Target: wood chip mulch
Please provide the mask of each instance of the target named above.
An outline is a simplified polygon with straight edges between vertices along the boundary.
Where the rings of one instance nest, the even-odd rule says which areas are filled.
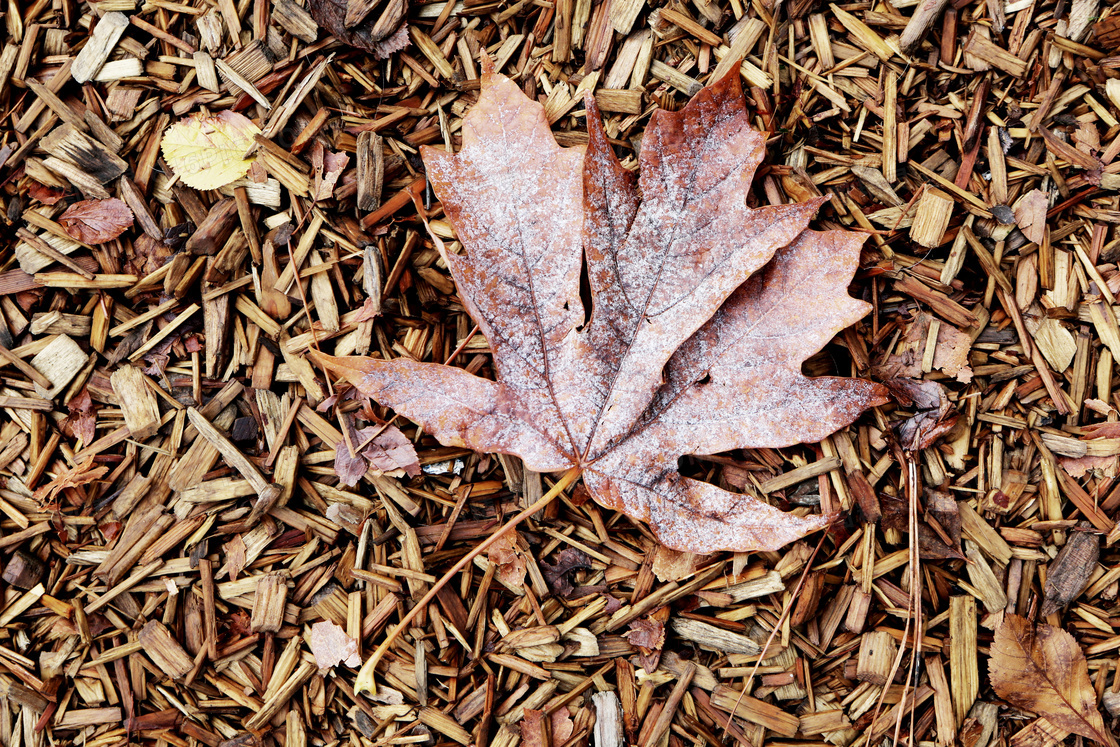
[[[0,745],[258,745],[678,745],[1057,744],[993,692],[986,675],[992,631],[1009,612],[1066,629],[1081,646],[1106,724],[1120,717],[1120,397],[1114,389],[1120,344],[1116,307],[1120,289],[1120,6],[1095,0],[816,2],[518,0],[372,4],[367,19],[406,47],[376,55],[336,42],[299,0],[26,1],[0,10],[0,181]],[[846,522],[779,552],[689,557],[658,546],[645,528],[595,506],[577,486],[516,532],[526,582],[507,586],[498,564],[481,555],[393,645],[376,674],[377,695],[355,694],[355,666],[320,661],[312,628],[330,621],[356,642],[358,662],[448,567],[556,479],[523,471],[518,460],[442,447],[409,423],[396,423],[417,446],[422,474],[369,471],[357,487],[340,486],[333,459],[346,422],[381,424],[392,414],[344,396],[303,358],[313,341],[328,352],[447,361],[485,375],[490,359],[416,210],[444,240],[455,236],[425,183],[419,145],[457,146],[484,52],[544,106],[562,144],[585,142],[583,92],[595,92],[617,151],[632,165],[651,111],[674,108],[739,60],[755,126],[769,135],[770,160],[755,180],[760,202],[829,197],[815,224],[870,233],[852,294],[872,302],[874,311],[807,364],[809,373],[910,378],[910,390],[819,445],[686,460],[688,473],[789,506],[843,512]],[[184,186],[162,160],[160,138],[170,123],[199,111],[238,110],[263,128],[251,177],[215,192]],[[58,219],[75,201],[113,196],[129,204],[136,224],[114,241],[77,243]],[[323,186],[325,153],[349,156],[338,182]],[[913,527],[907,497],[920,498]]]

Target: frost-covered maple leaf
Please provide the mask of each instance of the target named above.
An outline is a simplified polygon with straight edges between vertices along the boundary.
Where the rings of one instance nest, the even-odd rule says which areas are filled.
[[[755,170],[765,155],[764,138],[750,127],[739,81],[734,74],[703,90],[680,112],[655,111],[642,139],[639,180],[619,164],[605,136],[593,100],[588,99],[589,146],[562,149],[553,139],[542,108],[502,75],[486,73],[479,102],[463,121],[463,149],[455,155],[427,147],[423,154],[428,176],[467,252],[445,256],[461,298],[490,343],[498,381],[487,380],[452,367],[410,361],[314,356],[365,394],[419,423],[444,444],[518,455],[533,470],[547,472],[579,467],[591,495],[601,504],[647,522],[664,545],[686,551],[775,549],[827,524],[828,516],[794,517],[754,498],[681,476],[676,468],[679,455],[711,455],[737,448],[780,447],[819,440],[886,399],[883,387],[853,378],[805,378],[799,366],[837,333],[866,314],[869,306],[846,295],[864,236],[841,231],[813,232],[806,227],[822,201],[751,208],[746,203]],[[592,293],[591,309],[584,308],[579,289],[584,272]]]

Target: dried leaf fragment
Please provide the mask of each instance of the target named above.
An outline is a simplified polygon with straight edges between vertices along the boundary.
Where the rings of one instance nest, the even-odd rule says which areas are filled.
[[[73,238],[86,244],[96,245],[108,242],[118,237],[133,224],[134,217],[130,208],[121,200],[114,198],[84,200],[76,203],[67,208],[59,218],[59,222]]]
[[[378,3],[367,0],[310,0],[309,7],[312,16],[318,24],[343,43],[372,53],[375,59],[384,59],[406,47],[409,42],[406,18],[408,6],[406,0],[390,0],[379,8]]]
[[[1029,620],[1009,613],[995,632],[991,653],[989,672],[992,685],[998,695],[1014,705],[1043,716],[1054,725],[1064,730],[1107,743],[1105,726],[1096,705],[1096,693],[1089,678],[1087,660],[1074,638],[1064,630],[1044,624],[1032,625]]]
[[[332,621],[321,621],[314,624],[311,629],[309,645],[319,667],[320,671],[336,666],[341,663],[348,667],[359,667],[362,662],[358,650],[357,642],[346,634],[345,630]]]
[[[495,574],[502,583],[514,589],[520,589],[523,584],[527,569],[527,564],[516,542],[516,532],[507,532],[487,550],[487,559],[496,566]]]
[[[885,399],[884,388],[858,379],[804,377],[800,365],[840,331],[866,314],[869,305],[846,296],[864,236],[841,231],[815,232],[805,229],[822,201],[748,208],[753,173],[765,155],[765,139],[750,127],[738,76],[730,75],[702,91],[680,112],[655,111],[643,138],[639,178],[622,168],[606,139],[593,98],[587,98],[590,141],[586,149],[559,147],[541,107],[505,77],[486,70],[479,102],[463,121],[463,149],[456,155],[428,147],[422,152],[430,181],[468,254],[445,255],[460,296],[491,345],[498,382],[482,379],[457,368],[424,363],[311,355],[375,400],[418,422],[444,444],[518,455],[532,471],[551,472],[577,467],[596,502],[647,523],[664,546],[686,552],[774,549],[827,525],[829,517],[789,515],[757,499],[684,477],[677,470],[678,456],[818,441]],[[580,295],[580,276],[586,270],[593,302],[586,315]]]
[[[198,190],[217,189],[246,176],[254,159],[245,157],[260,129],[248,118],[231,110],[223,110],[215,115],[192,114],[171,125],[164,133],[161,147],[165,159],[183,183]]]

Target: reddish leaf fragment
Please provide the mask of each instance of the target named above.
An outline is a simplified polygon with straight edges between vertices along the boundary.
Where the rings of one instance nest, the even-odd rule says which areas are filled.
[[[417,477],[421,471],[416,451],[411,441],[395,426],[371,426],[358,431],[359,444],[368,444],[361,452],[373,468],[387,472],[402,470],[411,477]]]
[[[63,189],[45,185],[35,181],[31,181],[28,188],[28,192],[31,197],[46,205],[54,205],[66,196],[66,191]]]
[[[73,204],[59,217],[59,221],[70,236],[86,244],[97,245],[116,239],[133,224],[133,213],[126,203],[116,198],[84,200]]]
[[[662,651],[665,641],[665,622],[668,618],[670,611],[668,607],[663,607],[646,617],[631,622],[629,631],[625,636],[630,643],[638,649],[640,664],[648,672],[654,672],[659,665]]]
[[[320,141],[316,140],[313,144],[310,155],[314,176],[313,196],[315,200],[326,200],[332,197],[336,184],[349,162],[349,156],[344,153],[337,153],[326,150]]]
[[[312,351],[315,360],[350,380],[363,394],[415,421],[445,444],[521,456],[528,468],[542,473],[578,467],[591,496],[602,505],[648,523],[663,545],[686,552],[775,549],[829,524],[828,516],[795,517],[752,497],[684,477],[677,472],[677,457],[818,441],[886,399],[883,387],[853,378],[806,378],[800,366],[840,331],[866,314],[870,306],[847,296],[864,236],[841,231],[813,232],[805,229],[822,201],[748,208],[753,174],[765,155],[765,138],[750,127],[738,76],[729,75],[701,92],[680,112],[655,111],[644,134],[638,180],[620,166],[605,136],[593,98],[586,99],[591,140],[586,148],[557,146],[541,105],[525,97],[515,82],[485,70],[479,102],[464,120],[460,153],[424,148],[428,176],[467,253],[445,255],[460,297],[490,343],[498,381],[484,380],[458,368],[398,359],[333,358]],[[586,271],[593,305],[585,311],[579,288]]]
[[[521,738],[523,747],[550,747],[551,742],[549,736],[550,719],[546,717],[544,711],[533,709],[526,709],[520,725]]]
[[[417,455],[411,442],[396,426],[370,426],[356,431],[350,417],[346,416],[342,419],[349,432],[349,445],[345,438],[336,445],[335,471],[343,485],[355,486],[371,467],[386,473],[401,470],[413,478],[421,473]],[[351,452],[350,445],[359,452],[356,456]]]
[[[488,560],[496,566],[495,574],[501,582],[512,588],[518,589],[522,587],[526,573],[527,564],[515,540],[516,532],[507,532],[489,547],[487,554]]]
[[[97,410],[94,406],[87,387],[83,387],[81,391],[67,403],[69,414],[60,424],[60,429],[67,435],[79,439],[85,444],[92,443],[96,436],[96,418]]]
[[[574,732],[574,723],[566,706],[554,711],[551,715],[551,737],[555,746],[564,745]]]
[[[356,456],[351,452],[345,438],[336,445],[334,467],[335,473],[339,478],[342,485],[352,487],[358,484],[362,477],[368,470],[368,463],[360,453]]]
[[[60,492],[69,488],[74,488],[94,482],[108,473],[109,468],[105,466],[93,467],[94,462],[92,456],[85,461],[58,474],[53,480],[37,489],[33,494],[33,498],[42,504],[46,504],[53,500]]]

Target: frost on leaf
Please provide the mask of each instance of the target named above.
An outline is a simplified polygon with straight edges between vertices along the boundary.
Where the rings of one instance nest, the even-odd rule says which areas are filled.
[[[192,114],[171,125],[164,133],[161,147],[164,157],[181,181],[190,187],[201,190],[217,189],[245,176],[254,159],[244,157],[254,142],[254,136],[261,132],[257,125],[243,115],[229,110],[224,110],[215,115]]]
[[[686,552],[775,549],[828,524],[828,516],[795,517],[747,495],[735,494],[679,474],[677,457],[818,441],[885,399],[885,389],[869,382],[844,378],[808,378],[800,372],[803,361],[868,312],[868,305],[847,296],[864,236],[855,233],[806,230],[821,201],[753,208],[746,205],[754,172],[765,155],[764,138],[750,128],[738,77],[732,75],[703,90],[680,112],[655,111],[643,138],[639,178],[622,168],[608,143],[592,98],[587,100],[590,141],[586,147],[562,148],[554,141],[541,105],[530,100],[508,78],[486,71],[479,102],[464,120],[461,153],[425,148],[423,155],[429,178],[467,253],[446,255],[459,295],[490,343],[498,381],[482,379],[457,368],[406,360],[312,357],[352,382],[363,394],[413,420],[445,444],[519,455],[529,469],[546,472],[579,467],[589,492],[600,504],[646,522],[664,545]],[[592,307],[585,309],[579,292],[583,273],[591,287]]]

